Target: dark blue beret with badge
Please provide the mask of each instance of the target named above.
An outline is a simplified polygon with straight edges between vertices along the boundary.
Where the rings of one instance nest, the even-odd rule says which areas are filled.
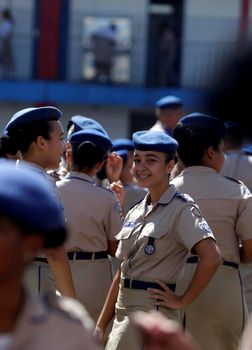
[[[36,122],[55,120],[59,120],[62,116],[62,112],[57,108],[52,106],[46,106],[42,107],[35,107],[23,109],[15,113],[7,124],[5,128],[5,132],[12,130],[24,125]]]
[[[85,129],[74,133],[71,135],[69,140],[71,144],[81,144],[82,142],[89,141],[93,143],[102,149],[107,152],[109,151],[112,145],[110,138],[100,131],[95,129]]]
[[[101,132],[108,137],[108,135],[107,133],[100,123],[95,120],[91,118],[86,117],[81,115],[74,115],[76,116],[72,116],[70,120],[70,126],[68,134],[68,138],[70,138],[70,135],[75,132],[86,129],[93,129],[97,130]]]
[[[11,160],[0,160],[0,210],[1,216],[8,217],[27,229],[24,230],[24,234],[29,234],[29,232],[35,234],[39,233],[45,237],[44,246],[48,248],[60,245],[65,241],[66,235],[65,219],[59,202],[56,197],[52,193],[52,187],[45,177],[28,166],[22,167],[22,165],[16,166],[15,162]]]
[[[185,116],[180,119],[177,124],[179,126],[187,126],[194,129],[195,130],[202,134],[207,133],[209,134],[212,133],[219,136],[221,138],[223,138],[225,134],[226,130],[224,123],[219,119],[204,114],[202,113],[196,112]]]
[[[161,131],[153,131],[150,130],[146,131],[139,131],[134,133],[132,137],[133,138],[133,142],[136,149],[141,151],[145,151],[149,150],[161,152],[174,152],[177,150],[178,144],[176,140],[167,134]]]
[[[112,145],[112,151],[124,150],[133,151],[135,148],[132,140],[131,139],[123,138],[120,138],[113,140]]]
[[[171,108],[178,108],[183,106],[183,103],[181,99],[175,96],[169,95],[159,99],[156,103],[156,108],[162,109]]]

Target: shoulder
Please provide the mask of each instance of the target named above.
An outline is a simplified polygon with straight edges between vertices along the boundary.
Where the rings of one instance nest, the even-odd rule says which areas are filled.
[[[195,203],[192,197],[186,193],[183,193],[179,191],[176,191],[174,198],[178,199],[184,202],[185,203],[193,204]]]
[[[64,297],[59,297],[52,295],[47,295],[43,297],[42,301],[44,305],[48,312],[58,318],[58,319],[70,324],[74,324],[76,325],[83,326],[90,331],[94,329],[94,325],[92,320],[85,308],[77,301],[73,299]]]
[[[243,182],[234,178],[227,176],[223,176],[224,178],[230,181],[240,185],[243,185]]]

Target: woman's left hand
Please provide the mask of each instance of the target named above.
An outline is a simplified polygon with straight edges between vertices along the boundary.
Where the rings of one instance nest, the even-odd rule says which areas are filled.
[[[182,297],[177,295],[173,292],[171,290],[166,284],[160,281],[156,281],[163,289],[163,290],[151,288],[148,288],[149,296],[147,297],[153,300],[153,305],[158,306],[166,307],[176,309],[183,309],[184,307]]]

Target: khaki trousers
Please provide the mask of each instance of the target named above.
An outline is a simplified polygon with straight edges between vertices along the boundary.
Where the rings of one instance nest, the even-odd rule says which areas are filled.
[[[24,281],[26,286],[27,287],[30,294],[35,297],[45,293],[51,293],[55,294],[56,292],[56,288],[51,270],[50,265],[49,267],[48,263],[34,261],[27,269],[25,275]]]
[[[184,315],[185,327],[193,336],[202,350],[237,350],[238,343],[242,334],[248,315],[239,273],[239,270],[229,266],[222,266],[221,265],[217,271],[211,282],[188,308],[186,308]],[[184,276],[178,280],[176,289],[178,294],[183,294],[190,282],[195,271],[196,265],[187,263],[185,267]]]
[[[109,335],[108,341],[105,350],[142,350],[144,345],[141,340],[137,332],[131,324],[130,319],[131,314],[135,311],[147,311],[154,310],[161,312],[169,318],[178,320],[179,315],[177,310],[168,309],[163,307],[158,309],[151,304],[151,300],[147,298],[148,292],[144,290],[139,290],[131,289],[120,287],[116,305],[116,311],[115,318],[113,324],[112,330]]]
[[[70,261],[70,266],[75,289],[77,298],[84,306],[95,323],[98,318],[103,306],[112,281],[111,265],[109,259],[99,259],[97,260],[74,260]]]

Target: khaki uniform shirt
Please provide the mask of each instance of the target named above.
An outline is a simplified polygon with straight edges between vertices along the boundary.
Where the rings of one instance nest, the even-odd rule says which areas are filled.
[[[125,214],[137,203],[142,199],[144,198],[147,193],[147,190],[135,184],[131,184],[127,185],[124,185],[125,198],[124,203],[124,212]]]
[[[186,261],[190,251],[196,243],[206,238],[213,237],[211,230],[192,199],[182,194],[178,195],[175,187],[171,185],[152,208],[148,209],[148,195],[128,213],[125,219],[123,227],[117,237],[120,241],[116,254],[119,259],[123,260],[122,265],[122,272],[127,278],[136,279],[147,281],[156,281],[157,278],[167,283],[172,283],[176,281]],[[155,251],[148,255],[149,238],[154,237],[154,244]]]
[[[240,262],[239,249],[238,245],[239,239],[246,240],[252,238],[252,196],[246,186],[233,180],[228,179],[222,176],[210,167],[200,166],[193,166],[184,169],[181,174],[171,181],[177,188],[180,191],[187,193],[192,196],[199,206],[214,234],[221,252],[224,259],[238,263]]]
[[[56,183],[64,206],[66,218],[69,229],[69,237],[66,246],[66,251],[86,251],[91,252],[106,251],[108,247],[108,241],[116,241],[115,235],[120,231],[122,225],[121,208],[115,193],[110,190],[94,185],[93,179],[85,174],[77,172],[71,172],[62,180]]]
[[[8,350],[82,350],[98,350],[99,348],[94,342],[92,338],[93,324],[85,309],[76,301],[72,299],[55,297],[50,296],[39,300],[30,299],[27,295],[23,311],[18,320],[14,331],[12,335],[12,340]]]
[[[230,150],[225,152],[226,154],[226,158],[221,173],[223,176],[227,176],[241,181],[248,187],[251,192],[252,190],[252,156],[247,155],[242,152],[242,150]]]

